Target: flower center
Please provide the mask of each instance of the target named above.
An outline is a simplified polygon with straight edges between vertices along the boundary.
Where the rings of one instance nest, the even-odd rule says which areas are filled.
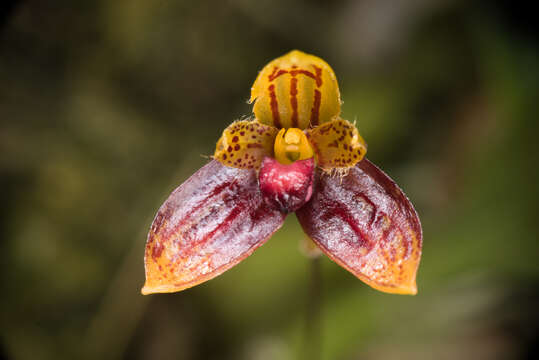
[[[287,165],[282,164],[275,159],[269,157],[265,157],[262,163],[259,173],[259,188],[266,203],[272,207],[279,210],[284,213],[293,212],[305,205],[310,199],[313,193],[313,185],[315,164],[313,158],[297,161]]]
[[[282,128],[278,133],[275,139],[274,146],[274,150],[275,158],[282,164],[287,165],[299,160],[303,160],[311,158],[314,156],[313,150],[304,132],[297,128],[287,128],[289,129]]]

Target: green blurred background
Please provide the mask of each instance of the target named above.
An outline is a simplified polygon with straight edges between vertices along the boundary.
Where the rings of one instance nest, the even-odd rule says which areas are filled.
[[[539,62],[538,25],[532,6],[515,8],[516,2],[433,0],[297,1],[285,0],[174,1],[165,0],[65,1],[9,1],[3,5],[0,27],[0,152],[2,284],[0,357],[10,359],[306,359],[306,347],[319,347],[321,359],[534,359],[538,356],[539,290],[539,169],[537,111],[539,101]],[[144,240],[155,212],[171,191],[207,161],[222,130],[233,120],[251,113],[247,101],[251,85],[263,64],[295,48],[320,56],[333,66],[341,87],[344,118],[354,121],[369,145],[368,157],[396,180],[414,203],[424,226],[424,251],[418,277],[417,297],[390,295],[374,291],[325,257],[322,261],[320,340],[304,336],[309,292],[309,261],[297,250],[302,233],[293,214],[282,229],[251,257],[215,280],[177,294],[142,296]]]

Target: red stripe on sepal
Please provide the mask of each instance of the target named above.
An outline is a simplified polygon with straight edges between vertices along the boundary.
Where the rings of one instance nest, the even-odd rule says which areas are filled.
[[[143,294],[180,291],[216,277],[244,259],[265,242],[283,223],[285,215],[266,204],[259,189],[256,172],[252,170],[244,170],[225,166],[217,161],[213,160],[198,171],[172,193],[159,210],[150,229],[146,246],[145,258],[146,282],[142,290]]]
[[[329,257],[375,289],[390,293],[413,294],[417,293],[416,282],[416,274],[421,254],[422,240],[422,231],[418,216],[411,203],[401,190],[387,175],[365,158],[354,167],[343,177],[330,175],[319,170],[316,175],[313,195],[310,202],[295,212],[305,232]]]

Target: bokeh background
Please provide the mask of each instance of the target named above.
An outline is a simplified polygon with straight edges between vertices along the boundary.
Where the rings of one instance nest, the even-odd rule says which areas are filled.
[[[539,59],[538,24],[531,4],[527,8],[510,1],[402,0],[325,1],[261,0],[196,1],[164,0],[30,1],[4,1],[0,21],[0,52],[1,318],[1,358],[14,359],[303,359],[313,346],[321,359],[533,359],[538,357],[539,289],[539,161],[538,148]],[[142,296],[144,239],[156,211],[172,190],[206,162],[221,132],[231,121],[250,114],[249,89],[262,65],[295,48],[324,57],[336,71],[343,99],[343,118],[354,120],[369,145],[368,157],[396,180],[414,203],[424,226],[424,250],[418,277],[419,294],[414,297],[383,294],[373,290],[327,259],[322,259],[320,337],[305,332],[310,292],[310,261],[297,250],[302,233],[293,214],[271,240],[238,266],[210,282],[177,294]]]

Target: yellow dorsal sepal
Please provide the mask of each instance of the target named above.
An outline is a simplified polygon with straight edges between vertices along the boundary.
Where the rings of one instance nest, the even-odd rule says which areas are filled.
[[[323,60],[315,56],[307,54],[297,50],[294,50],[270,62],[261,70],[251,89],[250,103],[254,102],[253,111],[257,120],[262,123],[280,128],[294,128],[305,129],[330,121],[340,114],[340,92],[335,74],[331,67]]]

